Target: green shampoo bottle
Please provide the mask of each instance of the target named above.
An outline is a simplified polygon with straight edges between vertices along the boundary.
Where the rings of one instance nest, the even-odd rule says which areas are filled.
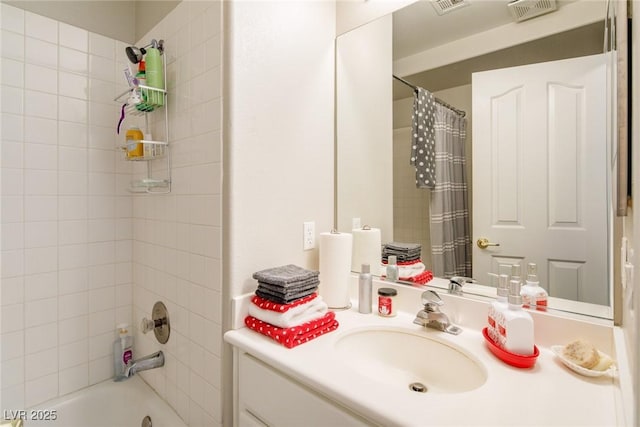
[[[146,66],[146,84],[151,87],[159,89],[165,89],[164,84],[164,77],[163,60],[160,52],[157,48],[153,47],[152,48],[148,48],[145,56]],[[150,91],[149,98],[149,103],[158,106],[164,105],[164,94],[156,91]]]

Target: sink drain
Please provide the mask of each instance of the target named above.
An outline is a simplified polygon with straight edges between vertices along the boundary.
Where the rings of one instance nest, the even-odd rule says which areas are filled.
[[[151,416],[145,416],[142,421],[141,426],[142,427],[152,427],[152,421],[150,417]]]
[[[423,384],[418,382],[414,382],[414,383],[409,384],[409,389],[415,392],[424,393],[428,392],[427,391],[427,387]]]

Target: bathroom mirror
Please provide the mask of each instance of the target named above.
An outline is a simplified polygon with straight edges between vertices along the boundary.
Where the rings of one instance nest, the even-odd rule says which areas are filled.
[[[391,78],[395,74],[415,85],[423,87],[467,114],[467,173],[470,178],[474,168],[491,176],[490,164],[475,165],[471,156],[474,137],[471,73],[602,54],[604,41],[606,1],[559,2],[555,11],[517,24],[507,9],[506,2],[490,0],[468,4],[440,16],[429,1],[418,2],[338,36],[336,58],[336,128],[336,226],[339,231],[350,231],[356,223],[367,224],[381,229],[383,243],[391,241],[422,243],[424,263],[429,267],[429,191],[408,187],[403,190],[398,188],[399,181],[416,174],[409,164],[411,113],[413,90]],[[549,307],[610,319],[612,315],[612,247],[611,164],[607,160],[611,155],[613,136],[609,105],[603,107],[600,169],[602,173],[598,205],[588,206],[600,214],[599,240],[591,236],[586,241],[600,249],[597,256],[602,259],[602,276],[595,285],[597,297],[585,299],[577,293],[551,293]],[[473,276],[481,285],[465,286],[465,294],[495,295],[494,283],[487,277],[478,277],[473,268]],[[602,81],[608,100],[612,99],[611,79],[612,59],[603,55],[606,76]],[[474,182],[469,178],[469,218],[477,207],[471,204]],[[516,262],[536,262],[533,255],[521,252]],[[471,244],[475,246],[478,238],[471,220]],[[544,287],[550,269],[546,269],[540,280]],[[567,160],[574,154],[565,154]]]

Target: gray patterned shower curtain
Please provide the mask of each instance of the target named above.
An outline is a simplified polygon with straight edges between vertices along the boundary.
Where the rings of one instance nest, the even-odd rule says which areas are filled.
[[[435,133],[435,170],[436,174],[435,187],[431,191],[430,209],[431,213],[432,268],[435,276],[441,277],[464,276],[471,277],[471,245],[465,164],[466,119],[443,105],[436,104]]]

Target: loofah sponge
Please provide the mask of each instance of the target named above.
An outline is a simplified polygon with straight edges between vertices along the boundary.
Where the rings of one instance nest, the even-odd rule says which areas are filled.
[[[578,365],[586,369],[594,369],[600,362],[600,355],[596,348],[589,342],[581,338],[570,343],[565,346],[562,353],[565,358]],[[601,370],[607,369],[609,367],[607,366]]]

